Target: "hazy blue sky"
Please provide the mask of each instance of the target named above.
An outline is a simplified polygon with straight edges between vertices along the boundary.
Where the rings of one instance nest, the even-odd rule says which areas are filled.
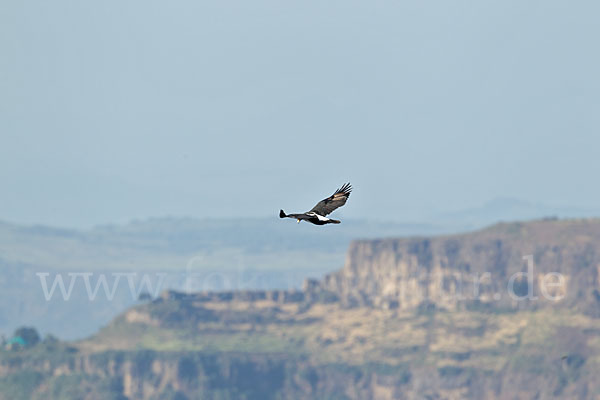
[[[290,211],[303,211],[348,179],[356,189],[343,213],[344,217],[414,220],[430,212],[474,207],[500,195],[536,202],[593,207],[600,203],[600,51],[599,1],[479,1],[200,1],[3,1],[0,5],[0,220],[75,226],[162,215],[219,216],[275,216],[280,207]]]

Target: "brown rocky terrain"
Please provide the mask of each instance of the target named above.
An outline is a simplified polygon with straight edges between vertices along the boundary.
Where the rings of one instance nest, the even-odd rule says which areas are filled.
[[[406,308],[417,307],[425,302],[449,310],[455,310],[475,303],[496,308],[574,307],[591,315],[597,315],[600,303],[600,222],[596,220],[542,220],[526,223],[502,223],[484,230],[468,234],[423,238],[368,240],[356,241],[351,244],[344,269],[328,276],[319,286],[337,294],[344,303]],[[528,292],[528,279],[532,284],[532,295],[538,299],[521,300]],[[528,274],[529,263],[532,273]]]

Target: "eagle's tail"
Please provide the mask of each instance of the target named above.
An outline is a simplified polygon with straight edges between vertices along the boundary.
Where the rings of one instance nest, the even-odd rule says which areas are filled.
[[[287,217],[287,216],[283,210],[280,210],[279,216],[280,218],[284,218]]]

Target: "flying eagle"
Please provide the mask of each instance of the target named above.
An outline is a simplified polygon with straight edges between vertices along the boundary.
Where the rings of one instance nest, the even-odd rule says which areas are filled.
[[[278,217],[283,218],[296,218],[298,223],[303,220],[307,221],[316,225],[323,225],[331,223],[338,224],[342,221],[327,218],[326,216],[345,204],[352,190],[350,183],[346,183],[340,188],[335,191],[333,195],[321,201],[309,211],[301,214],[287,214],[281,209]]]

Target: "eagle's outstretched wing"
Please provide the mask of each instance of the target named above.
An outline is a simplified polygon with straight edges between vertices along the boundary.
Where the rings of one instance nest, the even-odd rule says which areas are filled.
[[[326,216],[338,208],[345,204],[352,190],[350,183],[345,183],[342,187],[335,191],[335,193],[329,197],[321,201],[308,212],[313,212],[322,216]]]

